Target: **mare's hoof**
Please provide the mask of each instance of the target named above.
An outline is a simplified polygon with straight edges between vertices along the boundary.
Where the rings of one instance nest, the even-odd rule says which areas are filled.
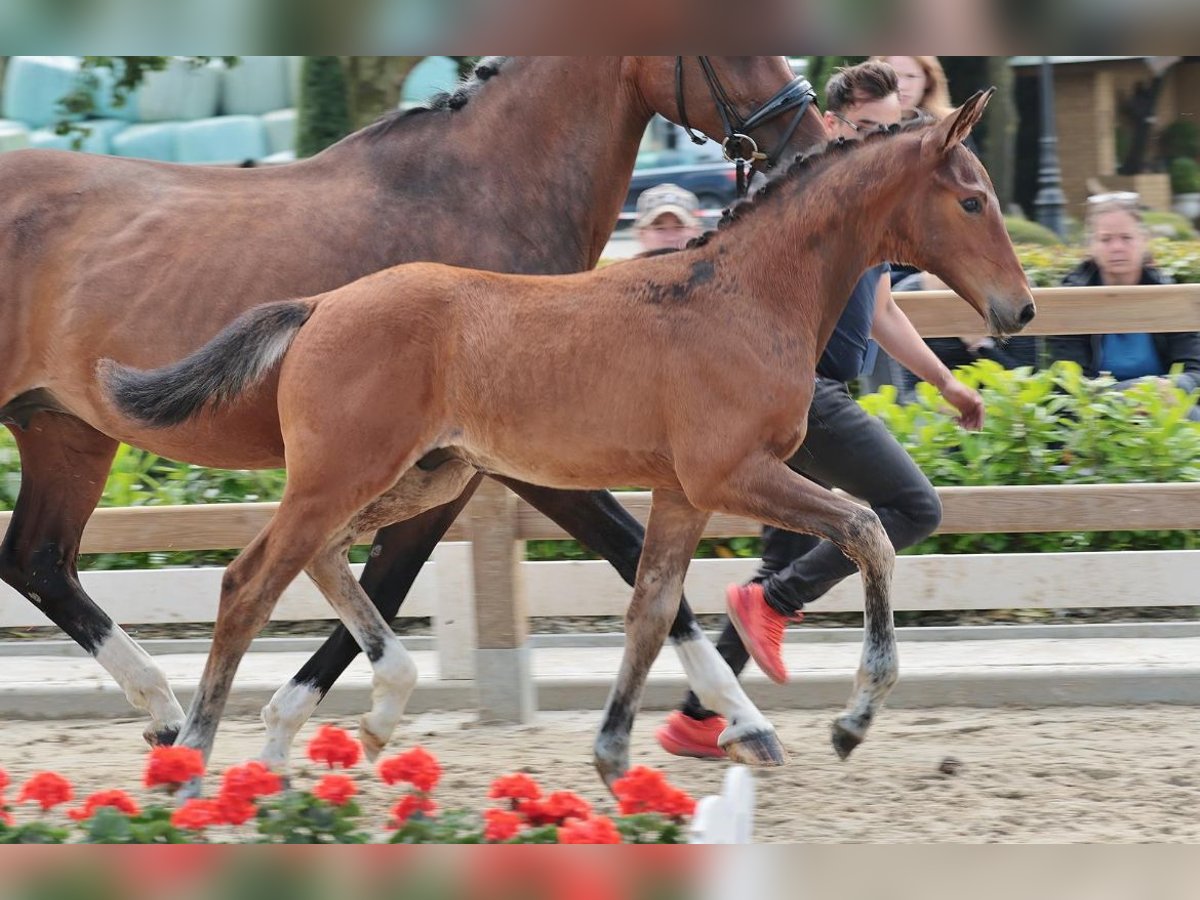
[[[851,720],[847,717],[842,717],[834,721],[832,726],[831,739],[833,747],[839,758],[843,760],[847,759],[853,751],[865,739],[865,733],[852,725]]]
[[[180,802],[201,797],[203,790],[203,780],[199,777],[195,777],[183,783],[175,793],[175,798]]]
[[[788,754],[774,731],[755,731],[732,739],[726,742],[719,742],[727,757],[737,763],[755,767],[776,767],[785,765],[788,761]]]

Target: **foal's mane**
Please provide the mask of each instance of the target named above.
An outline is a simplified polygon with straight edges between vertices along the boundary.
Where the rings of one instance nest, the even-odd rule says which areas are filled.
[[[384,115],[373,123],[352,134],[349,138],[375,141],[388,136],[397,125],[420,115],[432,112],[452,112],[463,108],[480,90],[488,80],[499,74],[510,58],[506,56],[490,56],[482,59],[475,67],[472,74],[466,78],[452,91],[445,91],[435,94],[424,103],[406,110],[398,110]]]
[[[688,242],[687,247],[702,246],[715,234],[723,231],[755,214],[765,205],[769,205],[785,186],[793,186],[797,191],[814,180],[841,159],[860,151],[865,146],[869,146],[901,134],[922,131],[936,122],[932,117],[918,116],[884,130],[872,133],[859,141],[848,141],[840,138],[829,142],[821,149],[797,156],[783,171],[769,178],[751,197],[738,201],[725,210],[716,228],[700,235]]]

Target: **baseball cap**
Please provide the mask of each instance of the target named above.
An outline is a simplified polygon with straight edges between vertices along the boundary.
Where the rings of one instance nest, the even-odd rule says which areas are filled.
[[[676,216],[688,227],[696,227],[700,224],[698,217],[699,202],[696,196],[688,190],[671,183],[663,183],[647,189],[640,194],[637,203],[637,216],[634,227],[644,227],[650,225],[661,215],[670,213]]]

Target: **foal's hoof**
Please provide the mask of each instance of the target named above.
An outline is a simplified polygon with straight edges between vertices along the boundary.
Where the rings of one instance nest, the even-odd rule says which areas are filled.
[[[181,730],[181,726],[171,726],[156,730],[151,727],[146,729],[143,733],[144,738],[149,746],[154,747],[165,747],[172,746],[175,742]]]
[[[832,745],[839,758],[843,760],[847,759],[853,751],[865,739],[865,732],[862,728],[855,725],[850,717],[844,716],[836,720],[832,725],[831,736]]]
[[[359,731],[359,739],[365,755],[370,762],[375,762],[380,755],[387,742],[386,739],[381,738],[374,734],[367,725],[364,717],[360,720]]]
[[[609,791],[613,792],[615,782],[626,775],[628,768],[628,760],[605,758],[596,755],[594,759],[594,765],[597,772]]]
[[[788,756],[777,735],[773,730],[753,732],[735,737],[727,742],[718,742],[728,758],[735,762],[754,767],[776,767],[785,765],[788,761]]]

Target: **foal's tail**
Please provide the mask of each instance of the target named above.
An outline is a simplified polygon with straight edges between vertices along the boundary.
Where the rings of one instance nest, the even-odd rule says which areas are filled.
[[[236,319],[205,345],[180,361],[156,370],[144,371],[123,366],[111,360],[102,360],[97,370],[109,398],[124,415],[152,427],[166,427],[179,424],[193,417],[208,404],[216,408],[229,403],[258,382],[284,357],[298,331],[308,319],[316,305],[311,299],[270,303],[253,308]]]

